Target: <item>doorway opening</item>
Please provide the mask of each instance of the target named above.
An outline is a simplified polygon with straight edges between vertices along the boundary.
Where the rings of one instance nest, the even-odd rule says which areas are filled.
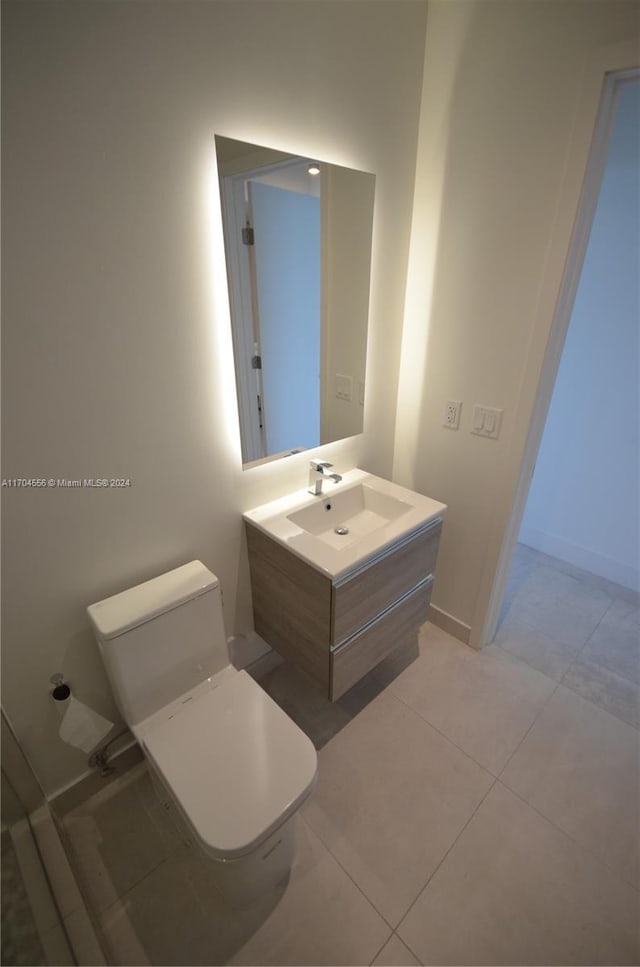
[[[640,251],[640,71],[627,71],[608,78],[598,148],[604,153],[599,184],[595,186],[588,239],[553,390],[497,626],[496,644],[636,727],[640,727],[640,526],[639,487],[640,459],[639,348],[640,293],[638,283]]]

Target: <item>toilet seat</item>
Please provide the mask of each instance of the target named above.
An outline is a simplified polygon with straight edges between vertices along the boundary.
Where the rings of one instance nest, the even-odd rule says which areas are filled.
[[[204,690],[200,687],[166,709],[166,717],[156,716],[141,725],[138,736],[157,771],[172,794],[194,837],[207,852],[217,859],[232,860],[248,854],[291,816],[313,789],[317,771],[317,753],[310,740],[246,672],[228,668],[210,680],[211,686]]]

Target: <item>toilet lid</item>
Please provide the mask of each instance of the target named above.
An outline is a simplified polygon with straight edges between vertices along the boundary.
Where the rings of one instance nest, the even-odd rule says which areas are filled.
[[[207,851],[220,858],[233,859],[248,853],[291,815],[308,795],[315,781],[317,766],[316,750],[309,739],[246,672],[241,671],[196,697],[144,736],[144,746],[174,795],[195,835]]]

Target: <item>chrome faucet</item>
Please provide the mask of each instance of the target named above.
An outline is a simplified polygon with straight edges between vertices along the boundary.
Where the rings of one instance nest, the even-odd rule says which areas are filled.
[[[326,472],[333,464],[322,460],[311,460],[310,463],[308,492],[313,495],[317,496],[322,494],[323,481],[327,479],[332,479],[337,485],[342,479],[341,475],[334,473],[330,474]]]

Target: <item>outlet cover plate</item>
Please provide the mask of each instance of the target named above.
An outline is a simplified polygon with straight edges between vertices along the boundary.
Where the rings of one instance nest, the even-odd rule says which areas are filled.
[[[447,428],[455,430],[459,429],[461,411],[463,402],[454,400],[447,400],[445,403],[443,417],[443,426]]]

